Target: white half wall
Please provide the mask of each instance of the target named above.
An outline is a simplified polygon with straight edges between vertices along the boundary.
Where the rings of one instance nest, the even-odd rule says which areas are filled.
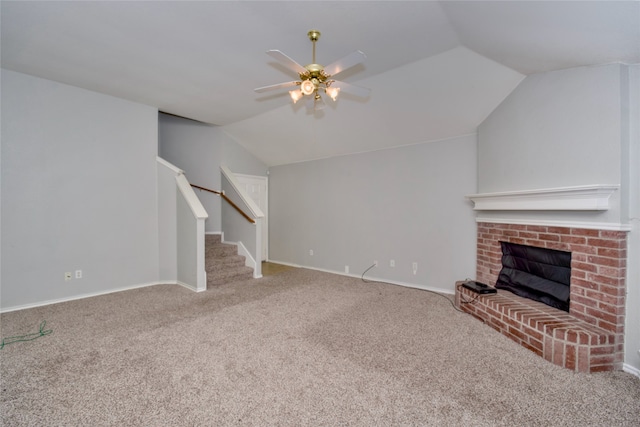
[[[3,310],[41,304],[158,282],[158,222],[156,158],[157,152],[157,109],[66,85],[2,69],[1,81],[2,133],[1,177],[2,203],[1,229],[2,239],[1,306]],[[72,272],[72,279],[65,281],[65,272]],[[82,278],[75,279],[76,270],[82,270]]]
[[[270,199],[270,260],[341,273],[349,266],[349,274],[359,275],[377,260],[379,265],[368,272],[366,277],[452,292],[455,281],[475,276],[476,227],[471,203],[463,196],[476,191],[476,136],[469,135],[456,138],[391,149],[274,167],[270,169],[269,189]],[[418,264],[417,272],[413,274],[413,262]],[[392,259],[396,267],[389,266]]]

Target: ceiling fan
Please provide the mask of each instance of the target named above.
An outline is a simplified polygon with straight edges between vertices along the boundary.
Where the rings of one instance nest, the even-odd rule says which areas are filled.
[[[308,108],[321,109],[325,105],[320,93],[324,92],[328,96],[335,102],[341,91],[365,98],[369,95],[370,89],[335,80],[336,75],[364,61],[366,57],[364,53],[358,50],[326,66],[316,63],[316,43],[322,34],[317,30],[310,30],[307,35],[313,44],[313,52],[312,63],[305,66],[301,65],[279,50],[267,50],[267,54],[298,74],[299,80],[287,82],[256,88],[255,92],[261,93],[267,91],[297,86],[300,88],[288,91],[294,103],[306,96]]]

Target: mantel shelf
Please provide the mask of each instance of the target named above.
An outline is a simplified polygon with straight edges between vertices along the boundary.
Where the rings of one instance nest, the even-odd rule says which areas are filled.
[[[506,211],[519,210],[538,211],[542,210],[557,211],[603,211],[609,209],[609,199],[613,192],[619,189],[619,185],[589,185],[585,186],[562,187],[545,189],[487,193],[464,196],[474,202],[474,210],[502,210]]]

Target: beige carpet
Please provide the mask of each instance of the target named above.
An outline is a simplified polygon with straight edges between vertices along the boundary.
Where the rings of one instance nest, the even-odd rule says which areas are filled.
[[[456,312],[445,298],[428,292],[294,268],[274,276],[222,286],[197,294],[178,286],[163,285],[16,312],[2,314],[2,337],[35,332],[43,319],[54,333],[32,341],[9,344],[1,350],[1,422],[6,426],[441,426],[640,426],[640,379],[626,373],[576,374],[548,363],[466,314]]]

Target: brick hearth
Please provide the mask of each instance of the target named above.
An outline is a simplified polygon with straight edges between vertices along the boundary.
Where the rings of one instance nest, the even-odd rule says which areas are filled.
[[[621,369],[623,357],[626,257],[626,232],[620,231],[513,224],[478,223],[477,242],[477,280],[494,286],[501,268],[501,254],[500,241],[572,252],[569,313],[549,307],[541,303],[519,297],[507,291],[499,290],[497,295],[480,296],[456,285],[456,302],[461,309],[475,316],[510,338],[555,364],[581,372],[590,372]],[[471,303],[460,303],[475,300]]]

